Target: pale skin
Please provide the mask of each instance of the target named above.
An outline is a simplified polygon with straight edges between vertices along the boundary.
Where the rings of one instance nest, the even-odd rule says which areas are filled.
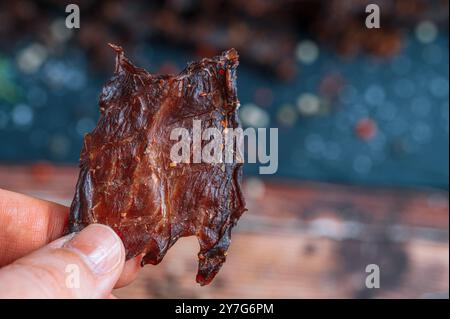
[[[65,206],[16,193],[0,189],[0,298],[115,298],[111,291],[115,288],[119,288],[130,284],[136,277],[140,268],[140,256],[125,262],[125,251],[121,240],[109,227],[102,225],[90,225],[78,234],[62,235],[67,225],[69,209]],[[67,265],[74,267],[79,271],[79,287],[74,287],[67,283],[68,270]]]

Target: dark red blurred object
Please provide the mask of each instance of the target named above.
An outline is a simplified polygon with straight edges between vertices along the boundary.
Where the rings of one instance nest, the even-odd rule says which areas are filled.
[[[365,118],[358,121],[355,127],[355,132],[356,134],[359,138],[365,140],[369,140],[376,136],[377,130],[377,126],[376,122],[369,118]]]

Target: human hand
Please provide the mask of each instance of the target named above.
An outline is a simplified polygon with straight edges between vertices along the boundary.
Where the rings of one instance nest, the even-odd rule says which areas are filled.
[[[77,234],[70,234],[61,238],[68,221],[68,208],[57,204],[0,189],[0,268],[0,298],[115,298],[111,293],[113,288],[123,287],[135,279],[140,268],[140,256],[125,262],[125,252],[122,242],[112,229],[104,225],[94,224],[87,227]]]

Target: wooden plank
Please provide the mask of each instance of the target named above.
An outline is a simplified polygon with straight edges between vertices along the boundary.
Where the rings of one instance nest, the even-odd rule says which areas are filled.
[[[160,265],[144,267],[138,279],[131,285],[116,291],[117,296],[125,298],[298,298],[343,298],[364,297],[387,298],[421,298],[427,296],[440,296],[448,294],[449,271],[448,245],[444,243],[435,243],[427,241],[410,241],[404,251],[408,258],[407,266],[393,269],[401,271],[393,279],[390,274],[393,268],[386,268],[389,278],[384,280],[384,266],[380,267],[381,275],[380,289],[366,289],[365,284],[365,265],[373,261],[368,258],[350,260],[356,267],[349,269],[342,269],[344,257],[338,253],[345,243],[322,238],[299,235],[261,234],[237,233],[233,238],[233,242],[226,263],[214,281],[209,286],[201,287],[195,283],[197,242],[194,238],[186,238],[177,243],[169,252]],[[389,263],[385,267],[393,267]]]
[[[262,180],[251,178],[246,181],[244,189],[249,210],[241,219],[233,235],[233,240],[225,265],[211,285],[202,288],[195,283],[198,244],[195,238],[182,238],[170,251],[159,266],[145,266],[138,279],[130,286],[117,290],[117,296],[130,298],[181,297],[205,298],[209,297],[238,298],[345,298],[350,297],[397,298],[401,297],[414,298],[433,296],[448,296],[449,268],[449,200],[447,191],[429,189],[415,190],[362,187],[314,183],[302,183],[284,180]],[[44,163],[27,166],[0,166],[0,187],[63,203],[69,205],[72,198],[78,173],[78,168],[66,166],[59,167]],[[379,264],[381,272],[381,289],[367,289],[364,284],[366,276],[365,267],[371,263]]]

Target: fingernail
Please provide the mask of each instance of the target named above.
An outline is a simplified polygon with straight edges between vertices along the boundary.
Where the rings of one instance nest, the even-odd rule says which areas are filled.
[[[73,250],[82,256],[92,271],[98,275],[103,275],[117,268],[124,258],[123,244],[120,239],[110,227],[99,224],[91,224],[79,233],[64,245],[65,248]]]

